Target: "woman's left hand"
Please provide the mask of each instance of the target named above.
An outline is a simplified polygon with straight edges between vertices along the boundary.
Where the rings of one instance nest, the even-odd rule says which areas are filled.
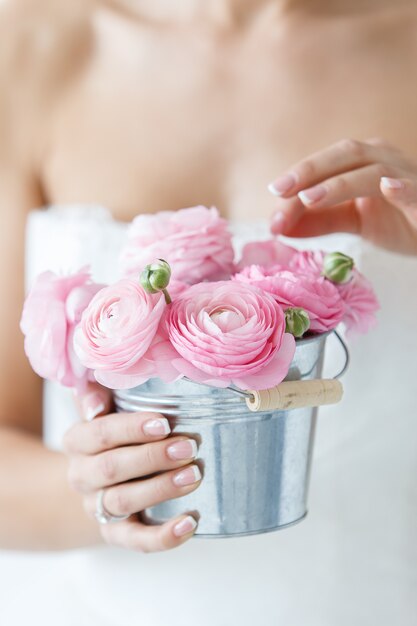
[[[302,160],[269,186],[269,190],[279,198],[277,209],[272,220],[271,229],[274,234],[281,234],[292,237],[308,237],[337,232],[347,232],[359,234],[375,244],[390,250],[406,254],[417,254],[417,164],[397,149],[380,140],[372,140],[364,142],[353,140],[343,140]]]

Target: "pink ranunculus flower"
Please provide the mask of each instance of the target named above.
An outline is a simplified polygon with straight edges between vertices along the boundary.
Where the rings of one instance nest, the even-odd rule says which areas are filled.
[[[171,298],[174,299],[178,297],[181,294],[187,289],[188,289],[190,285],[181,281],[173,279],[170,280],[170,281],[167,289]]]
[[[324,259],[326,253],[320,250],[310,250],[306,251],[297,251],[288,262],[288,269],[298,274],[305,275],[310,275],[318,277],[322,276]]]
[[[218,280],[230,277],[234,267],[234,253],[231,241],[231,234],[228,230],[227,221],[221,218],[216,208],[197,207],[175,211],[166,211],[151,215],[139,215],[133,221],[128,232],[128,241],[121,254],[121,266],[125,275],[136,278],[147,264],[151,263],[157,258],[165,259],[171,266],[173,279],[192,284],[205,280]]]
[[[289,307],[301,307],[308,313],[310,320],[310,332],[322,333],[334,329],[342,320],[345,309],[344,304],[335,285],[324,278],[300,274],[278,267],[265,268],[258,266],[251,266],[246,268],[241,272],[235,275],[235,280],[252,284],[272,295],[276,301],[284,310]]]
[[[355,334],[366,333],[376,325],[376,313],[379,309],[379,303],[371,284],[358,269],[354,268],[352,274],[351,280],[345,283],[335,285],[345,306],[345,311],[342,320],[346,327],[348,334]],[[306,275],[310,275],[318,277],[322,276],[323,263],[326,252],[320,251],[304,251],[302,252],[297,252],[291,260],[289,266],[294,272]]]
[[[82,365],[74,352],[73,339],[74,331],[80,320],[83,312],[93,297],[104,286],[92,283],[89,271],[84,268],[71,276],[59,276],[51,272],[45,272],[39,275],[25,302],[21,320],[21,329],[25,336],[25,351],[35,372],[43,378],[60,383],[65,386],[83,390],[89,378],[89,372],[86,366]]]
[[[343,319],[348,335],[352,335],[366,333],[376,326],[376,313],[380,307],[377,297],[369,281],[358,271],[354,269],[352,279],[347,283],[338,285],[338,290],[345,306],[345,310]]]
[[[160,293],[156,294],[149,294],[136,282],[128,279],[124,279],[99,291],[84,312],[80,324],[76,330],[74,341],[76,353],[83,364],[94,371],[96,381],[109,388],[129,388],[141,384],[150,378],[159,375],[158,364],[150,353],[155,350],[155,344],[163,343],[163,339],[158,336],[158,328],[166,307],[164,295]]]
[[[250,242],[244,246],[242,253],[242,257],[238,265],[238,271],[247,266],[254,265],[260,265],[264,267],[277,266],[275,265],[288,266],[293,258],[297,253],[296,249],[289,246],[276,239],[272,239],[264,241],[258,241]]]
[[[287,375],[295,350],[295,342],[293,336],[285,332],[285,321],[283,313],[272,297],[250,285],[232,281],[223,281],[215,283],[202,283],[191,287],[168,307],[166,320],[169,338],[178,355],[173,364],[181,374],[195,381],[221,387],[233,384],[243,389],[265,389],[280,383]]]

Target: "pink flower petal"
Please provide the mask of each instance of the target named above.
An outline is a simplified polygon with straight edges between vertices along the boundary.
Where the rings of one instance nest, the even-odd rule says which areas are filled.
[[[34,370],[42,377],[62,384],[69,387],[83,388],[88,380],[89,374],[86,368],[80,362],[73,349],[73,337],[75,328],[80,318],[83,309],[87,307],[92,297],[102,286],[92,283],[88,270],[84,268],[71,276],[59,276],[51,272],[45,272],[39,276],[27,298],[22,312],[21,329],[25,336],[25,351]]]
[[[121,255],[121,267],[126,276],[137,277],[146,265],[158,258],[163,258],[169,262],[172,268],[172,279],[192,284],[208,279],[215,280],[229,277],[234,269],[234,253],[227,222],[219,216],[217,209],[200,206],[176,211],[167,211],[152,215],[140,215],[134,219],[128,233],[128,241]]]

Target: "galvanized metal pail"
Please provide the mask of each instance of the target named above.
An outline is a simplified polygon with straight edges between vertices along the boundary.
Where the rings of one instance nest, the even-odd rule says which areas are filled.
[[[159,523],[186,512],[191,512],[200,519],[196,535],[202,537],[226,537],[262,533],[284,528],[302,520],[307,514],[307,498],[313,447],[317,408],[306,408],[253,413],[248,408],[244,398],[227,389],[214,388],[183,380],[167,385],[155,379],[133,389],[114,392],[117,411],[155,411],[163,414],[169,419],[173,433],[193,437],[199,446],[198,464],[204,476],[199,488],[189,495],[168,501],[148,509],[144,513],[149,523]],[[328,335],[324,334],[297,341],[296,353],[286,380],[316,379],[321,377],[325,343]]]

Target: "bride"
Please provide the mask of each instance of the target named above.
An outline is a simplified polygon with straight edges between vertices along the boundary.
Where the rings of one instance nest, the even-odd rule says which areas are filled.
[[[2,624],[120,624],[133,618],[149,626],[277,624],[321,626],[412,624],[416,614],[416,427],[413,394],[416,373],[415,288],[417,242],[416,7],[412,0],[182,0],[101,0],[85,2],[7,0],[0,7],[0,247],[1,251],[0,284],[3,302],[0,312],[1,375],[0,382],[0,576]],[[25,359],[19,323],[25,288],[41,270],[73,270],[90,263],[96,280],[110,282],[128,222],[138,213],[213,204],[235,224],[236,245],[272,234],[303,238],[336,233],[314,245],[353,251],[376,286],[382,306],[378,331],[353,345],[353,360],[344,405],[323,411],[312,485],[310,519],[288,532],[231,541],[190,541],[198,522],[186,514],[157,527],[144,525],[135,513],[155,503],[199,489],[201,477],[193,464],[196,451],[188,440],[170,436],[166,420],[157,414],[113,416],[108,392],[92,384],[86,395],[77,398],[36,378]],[[113,524],[97,523],[96,495],[103,487],[105,515],[130,517]],[[186,543],[180,552],[164,552]]]

